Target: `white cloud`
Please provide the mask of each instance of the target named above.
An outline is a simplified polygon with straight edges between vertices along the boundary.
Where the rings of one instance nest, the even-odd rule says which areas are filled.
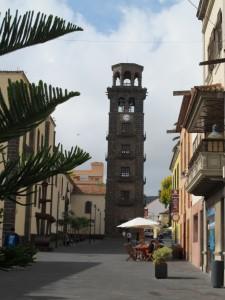
[[[201,71],[197,65],[201,58],[201,36],[200,24],[195,17],[196,13],[188,3],[182,2],[157,14],[131,7],[122,9],[122,20],[117,30],[107,35],[98,32],[80,15],[73,12],[66,1],[52,0],[27,1],[17,0],[1,0],[1,12],[9,7],[24,10],[32,9],[58,15],[83,27],[85,31],[81,33],[75,33],[45,44],[21,50],[1,58],[1,69],[23,69],[31,81],[42,79],[49,83],[81,92],[81,96],[73,99],[59,107],[54,114],[56,120],[58,140],[64,144],[67,148],[77,144],[89,152],[95,161],[104,161],[107,145],[105,138],[108,126],[108,118],[109,102],[105,94],[106,88],[112,84],[111,65],[121,62],[134,62],[144,66],[143,79],[143,85],[148,88],[149,95],[145,102],[145,129],[147,133],[147,140],[145,144],[145,151],[147,155],[147,161],[145,165],[145,174],[148,180],[144,190],[148,194],[155,194],[159,188],[160,180],[169,173],[168,169],[173,147],[172,136],[167,136],[166,131],[177,119],[178,110],[181,99],[172,98],[172,91],[178,89],[187,89],[196,84],[201,84]],[[83,42],[75,41],[76,39],[96,42]],[[158,44],[145,42],[158,40]],[[143,43],[134,43],[134,41],[143,41]]]

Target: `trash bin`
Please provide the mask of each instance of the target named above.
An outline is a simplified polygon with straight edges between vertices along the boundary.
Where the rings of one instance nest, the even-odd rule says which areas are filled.
[[[216,260],[214,261],[212,261],[211,268],[211,282],[213,287],[215,288],[219,288],[223,287],[224,283],[224,261],[220,261]]]

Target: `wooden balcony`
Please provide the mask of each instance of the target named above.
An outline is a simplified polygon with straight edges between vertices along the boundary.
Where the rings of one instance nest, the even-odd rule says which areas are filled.
[[[208,195],[211,191],[217,188],[223,184],[222,179],[222,168],[225,164],[225,157],[224,153],[225,147],[225,141],[222,139],[203,139],[198,146],[195,151],[189,163],[189,168],[187,178],[186,190],[190,193],[195,195],[204,196]]]

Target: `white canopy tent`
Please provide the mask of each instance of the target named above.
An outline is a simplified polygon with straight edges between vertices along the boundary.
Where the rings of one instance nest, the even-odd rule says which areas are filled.
[[[144,228],[142,229],[153,228],[159,226],[159,223],[150,219],[142,218],[143,217],[138,217],[131,220],[121,224],[116,227],[121,228]]]

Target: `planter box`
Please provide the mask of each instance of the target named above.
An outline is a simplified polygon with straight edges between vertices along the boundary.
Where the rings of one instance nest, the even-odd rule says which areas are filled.
[[[50,236],[36,236],[34,240],[35,246],[39,251],[52,251],[53,249]]]
[[[159,279],[164,279],[168,277],[167,264],[168,263],[162,263],[158,264],[155,264],[155,277]]]

